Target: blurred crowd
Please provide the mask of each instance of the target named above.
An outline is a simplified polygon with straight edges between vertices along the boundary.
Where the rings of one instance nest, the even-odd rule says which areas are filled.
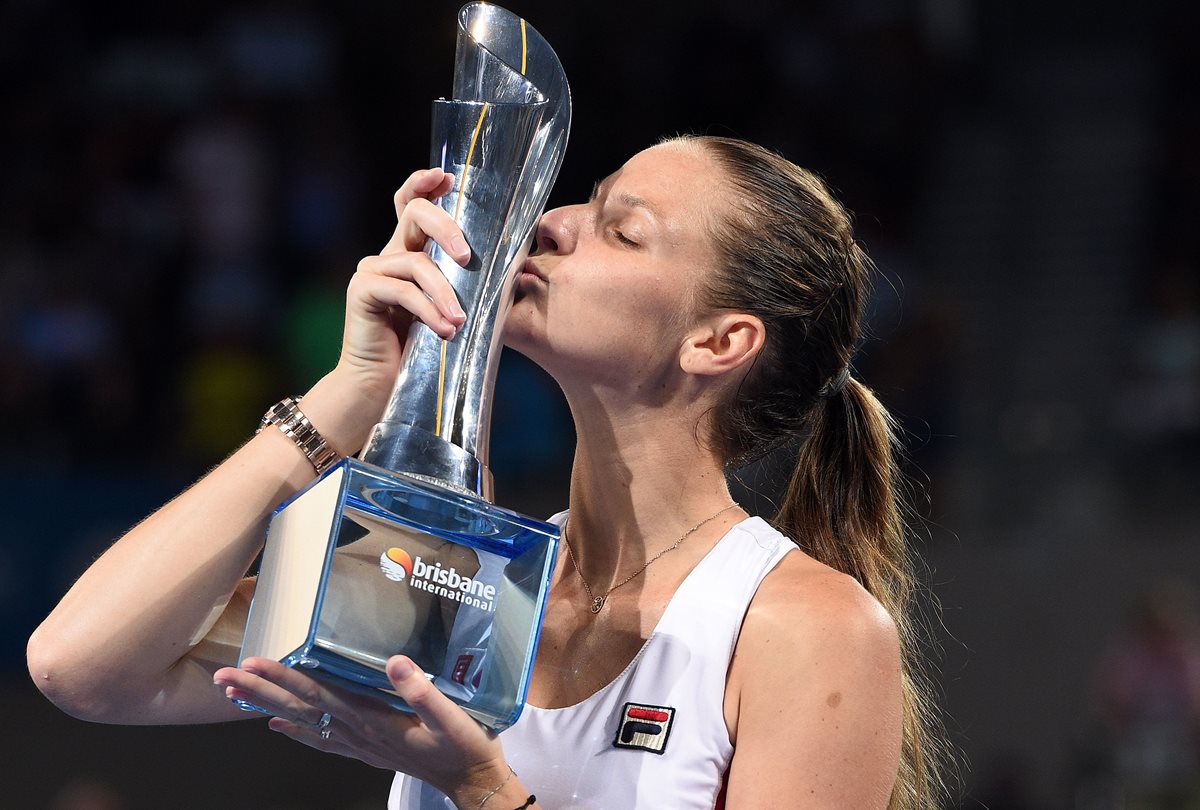
[[[359,0],[330,5],[311,0],[102,5],[49,1],[8,3],[0,14],[0,83],[6,108],[0,143],[0,414],[8,428],[3,479],[11,535],[0,552],[0,609],[17,620],[4,626],[0,670],[21,678],[23,638],[89,558],[124,528],[247,439],[267,405],[306,388],[336,362],[345,285],[359,258],[380,248],[395,223],[390,194],[428,153],[428,101],[449,91],[456,2],[397,7]],[[1041,7],[1014,2],[1009,18],[994,3],[898,0],[710,5],[608,3],[573,6],[532,1],[519,8],[559,51],[574,89],[577,121],[554,202],[573,202],[632,152],[678,130],[740,135],[773,147],[824,175],[856,214],[860,236],[881,269],[869,340],[855,366],[900,417],[936,505],[940,482],[952,475],[967,400],[960,345],[969,315],[951,293],[973,269],[932,267],[926,214],[948,126],[965,118],[997,116],[1000,55]],[[1142,255],[1129,271],[1122,356],[1105,358],[1121,370],[1105,407],[1126,489],[1152,508],[1169,508],[1200,480],[1200,228],[1200,106],[1183,100],[1197,59],[1188,30],[1165,10],[1133,32],[1157,71],[1146,117],[1153,156]],[[1106,732],[1079,749],[1079,776],[1064,774],[1078,808],[1200,808],[1200,673],[1195,622],[1179,587],[1149,595],[1098,670],[1093,716]],[[493,459],[502,501],[535,514],[552,511],[564,497],[572,426],[551,382],[520,358],[506,355],[497,394]],[[963,807],[1038,808],[1017,760],[968,779],[976,797]],[[54,807],[125,807],[116,787],[86,784]],[[1079,25],[1063,11],[1048,14],[1075,48],[1121,29]],[[1161,776],[1169,788],[1138,788]]]
[[[4,409],[21,426],[16,449],[68,466],[118,454],[132,462],[212,463],[245,438],[247,419],[284,386],[316,377],[336,359],[343,283],[366,244],[358,224],[358,179],[369,168],[334,90],[338,52],[332,26],[300,7],[231,8],[195,19],[136,8],[129,19],[111,19],[111,10],[67,8],[62,16],[47,6],[29,9],[23,59],[12,66],[32,81],[15,92],[8,113],[3,242],[3,330],[17,351],[5,354],[0,396]],[[212,29],[205,35],[189,29],[195,24]]]
[[[0,408],[21,426],[14,449],[70,465],[119,453],[132,461],[207,464],[224,456],[279,391],[308,385],[336,360],[342,293],[357,260],[386,240],[390,192],[427,153],[427,100],[449,88],[453,6],[398,16],[362,3],[333,11],[317,3],[215,3],[169,10],[147,6],[121,11],[50,2],[14,9],[4,52],[8,79],[3,228],[0,234],[0,321],[7,346],[0,382]],[[717,125],[814,159],[861,211],[864,236],[881,258],[904,252],[926,135],[937,119],[938,64],[910,18],[837,9],[742,11],[681,18],[668,9],[644,11],[623,46],[642,57],[636,68],[583,59],[590,10],[556,22],[568,35],[554,38],[568,65],[583,119],[623,114],[638,125],[604,138],[624,142],[589,155],[589,134],[575,131],[563,185],[576,195],[624,155],[669,132]],[[722,53],[722,63],[700,80],[681,80],[671,97],[638,98],[633,82],[646,70],[669,76],[673,56],[653,42],[665,31],[694,54]],[[408,43],[426,29],[419,55],[378,54],[403,34]],[[801,96],[804,114],[779,116],[774,102]],[[388,32],[389,20],[410,30]]]

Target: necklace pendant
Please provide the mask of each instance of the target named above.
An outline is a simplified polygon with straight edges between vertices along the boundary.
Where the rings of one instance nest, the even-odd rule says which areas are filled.
[[[599,614],[605,603],[605,596],[598,596],[593,598],[590,610],[594,614]]]

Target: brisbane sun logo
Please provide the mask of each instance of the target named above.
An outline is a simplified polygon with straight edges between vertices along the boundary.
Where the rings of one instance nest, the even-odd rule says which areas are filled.
[[[386,577],[393,581],[402,581],[407,577],[411,577],[413,570],[413,561],[409,554],[404,550],[397,547],[391,547],[380,556],[380,564],[381,570]]]
[[[406,550],[392,546],[380,555],[379,563],[382,574],[390,580],[403,583],[408,587],[427,592],[437,597],[469,605],[489,612],[494,611],[497,594],[497,585],[458,572],[454,566],[444,567],[440,561],[426,562],[419,556],[413,557]]]

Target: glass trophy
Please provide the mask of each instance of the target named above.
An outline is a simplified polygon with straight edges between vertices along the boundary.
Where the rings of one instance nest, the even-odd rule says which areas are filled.
[[[270,657],[346,688],[374,693],[403,711],[408,708],[391,690],[383,667],[392,654],[409,655],[443,692],[484,725],[498,731],[514,723],[523,707],[559,538],[559,527],[493,505],[493,481],[487,465],[492,393],[517,269],[527,256],[534,228],[561,165],[570,125],[571,105],[568,85],[557,56],[540,35],[520,17],[494,5],[473,2],[459,11],[453,99],[434,101],[432,163],[455,175],[455,188],[437,203],[460,223],[472,251],[471,263],[462,268],[430,241],[426,250],[454,286],[468,319],[449,342],[417,322],[408,333],[400,370],[388,406],[358,459],[345,459],[276,510],[272,517],[240,655]]]

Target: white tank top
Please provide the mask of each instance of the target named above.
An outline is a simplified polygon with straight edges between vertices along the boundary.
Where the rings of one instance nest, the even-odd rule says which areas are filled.
[[[762,580],[795,545],[759,518],[751,517],[734,526],[692,570],[674,594],[649,639],[621,675],[589,697],[572,706],[548,710],[527,704],[517,722],[500,735],[506,759],[524,784],[547,810],[630,810],[634,808],[713,809],[733,752],[723,712],[727,671],[747,607]],[[440,792],[404,774],[397,774],[388,801],[388,810],[453,810],[454,805]]]

